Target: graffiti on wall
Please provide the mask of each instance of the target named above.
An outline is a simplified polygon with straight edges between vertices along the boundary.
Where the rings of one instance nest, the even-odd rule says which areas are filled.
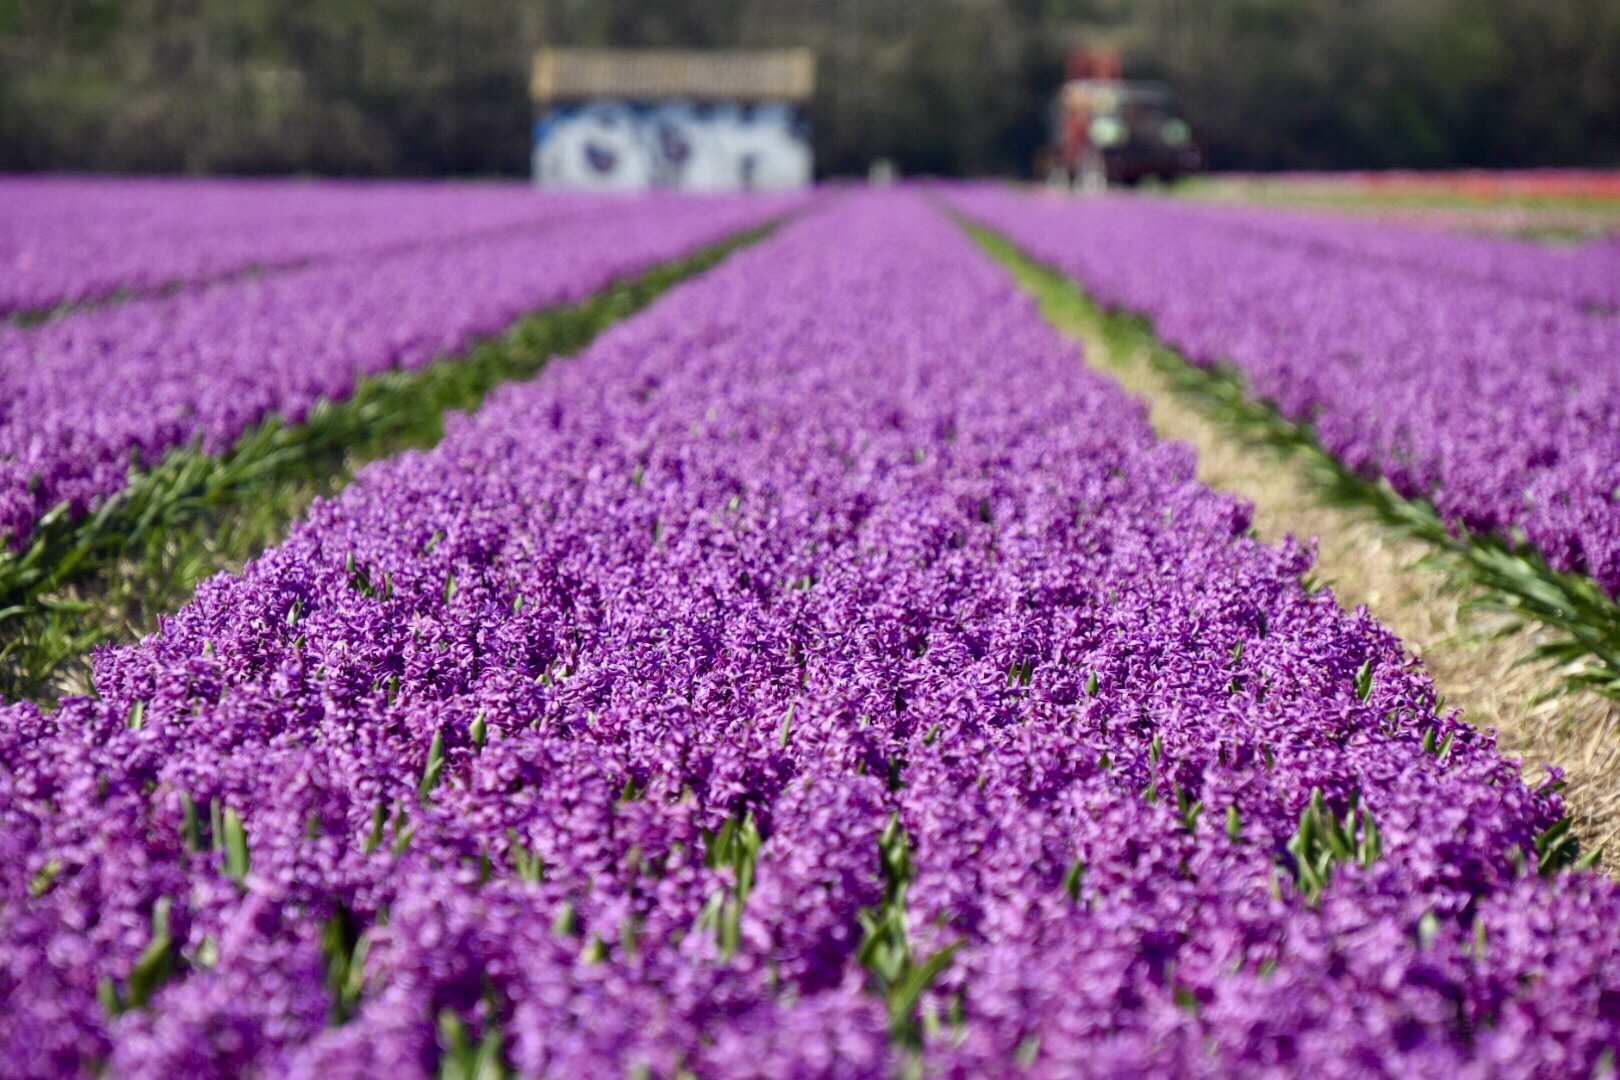
[[[715,105],[670,102],[642,105],[616,101],[595,101],[553,109],[537,123],[534,135],[534,173],[536,181],[546,186],[608,190],[635,190],[658,186],[692,191],[769,190],[807,186],[812,180],[812,161],[807,125],[800,111],[785,104]]]

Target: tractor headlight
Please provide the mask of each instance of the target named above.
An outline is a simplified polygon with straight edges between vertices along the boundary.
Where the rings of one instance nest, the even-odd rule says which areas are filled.
[[[1119,145],[1125,142],[1128,132],[1124,123],[1116,117],[1102,116],[1093,120],[1089,129],[1090,140],[1094,145],[1105,148]]]

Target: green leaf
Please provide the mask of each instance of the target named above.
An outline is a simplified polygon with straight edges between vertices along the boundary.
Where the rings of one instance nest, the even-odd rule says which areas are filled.
[[[1368,700],[1372,692],[1374,680],[1373,661],[1369,658],[1361,666],[1355,674],[1355,691],[1358,698],[1364,702]]]
[[[903,1030],[908,1030],[915,1026],[915,1013],[918,1000],[948,966],[963,942],[957,941],[931,955],[921,965],[912,965],[901,977],[889,996],[892,1032],[897,1026]]]
[[[408,848],[414,836],[415,826],[412,824],[397,830],[395,839],[390,848],[391,855],[396,858],[402,855]]]
[[[199,817],[194,801],[187,792],[180,792],[181,814],[181,834],[187,848],[194,853],[204,851],[204,844]]]
[[[1382,855],[1382,839],[1371,813],[1352,801],[1350,810],[1342,819],[1335,817],[1329,809],[1320,789],[1314,788],[1295,833],[1285,844],[1285,849],[1291,857],[1296,884],[1309,903],[1315,904],[1332,875],[1335,863],[1354,862],[1368,867]]]
[[[1078,901],[1085,872],[1086,866],[1083,860],[1076,859],[1070,866],[1065,875],[1063,882],[1064,889],[1072,901]]]
[[[29,895],[35,899],[41,898],[50,890],[62,868],[61,862],[56,859],[50,859],[36,873],[29,886]]]
[[[364,966],[369,950],[369,939],[362,933],[352,914],[345,905],[339,904],[335,912],[322,925],[322,950],[326,985],[332,996],[331,1022],[336,1025],[346,1022],[356,1014],[363,991],[365,977]]]
[[[443,734],[442,729],[435,731],[431,741],[423,771],[417,790],[418,801],[426,802],[441,778],[444,767]]]
[[[387,810],[383,802],[379,800],[374,806],[372,818],[372,827],[364,846],[364,853],[369,854],[375,851],[382,843],[387,817]]]
[[[1177,783],[1172,784],[1178,810],[1183,826],[1190,832],[1195,832],[1197,823],[1203,811],[1203,804],[1201,800],[1193,800],[1188,792]]]
[[[110,1018],[115,1018],[126,1011],[126,1006],[115,982],[110,977],[102,976],[97,980],[97,998],[105,1014]]]
[[[223,819],[223,829],[225,856],[224,867],[225,874],[239,885],[243,885],[249,871],[250,861],[248,841],[243,822],[234,809],[225,808]]]
[[[1572,819],[1566,816],[1553,824],[1535,839],[1535,848],[1538,855],[1539,874],[1543,877],[1551,877],[1563,869],[1578,863],[1580,852],[1579,842],[1571,831]]]
[[[171,902],[168,897],[161,897],[155,902],[152,918],[152,936],[150,942],[133,964],[127,983],[127,1006],[137,1008],[145,1007],[152,995],[174,974],[174,943],[170,933],[169,921]]]

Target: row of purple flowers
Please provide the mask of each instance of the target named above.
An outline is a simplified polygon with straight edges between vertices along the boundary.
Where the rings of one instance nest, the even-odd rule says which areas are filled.
[[[164,1076],[421,1077],[499,1060],[525,1075],[891,1076],[913,1059],[937,1075],[1589,1075],[1620,1037],[1620,895],[1606,877],[1561,867],[1569,847],[1553,788],[1527,784],[1486,735],[1434,710],[1432,687],[1383,627],[1301,586],[1305,554],[1251,539],[1244,505],[1199,486],[1186,448],[1155,443],[1141,406],[1081,365],[1001,272],[919,195],[904,190],[837,196],[601,337],[591,349],[457,421],[440,447],[375,465],[239,577],[219,576],[147,641],[99,657],[96,699],[0,713],[0,1055],[22,1075]]]
[[[42,517],[64,502],[78,516],[129,483],[132,463],[154,463],[172,448],[194,445],[218,453],[273,414],[295,424],[320,400],[343,400],[362,377],[395,368],[414,368],[462,350],[534,309],[580,301],[614,282],[683,256],[791,210],[796,198],[732,196],[672,203],[666,198],[600,201],[591,209],[562,214],[548,227],[329,261],[275,275],[237,280],[83,312],[30,329],[0,326],[0,376],[8,390],[0,405],[0,536],[22,546]]]
[[[541,193],[521,184],[187,179],[65,176],[0,176],[0,315],[36,311],[105,298],[116,293],[135,294],[206,282],[240,273],[417,248],[540,227],[617,201],[580,194]]]
[[[1252,393],[1313,428],[1327,450],[1364,476],[1385,478],[1404,496],[1429,500],[1448,524],[1533,544],[1556,569],[1591,575],[1611,597],[1620,595],[1620,312],[1613,305],[1620,280],[1614,255],[1578,257],[1525,242],[1457,237],[1301,214],[1202,207],[1161,200],[1074,200],[981,187],[952,189],[945,196],[968,215],[1006,235],[1033,256],[1073,276],[1102,304],[1145,315],[1159,336],[1197,364],[1231,363],[1244,374]]]

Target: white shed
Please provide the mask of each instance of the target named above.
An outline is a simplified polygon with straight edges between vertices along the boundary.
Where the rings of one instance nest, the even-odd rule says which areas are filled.
[[[638,190],[657,187],[696,191],[773,190],[806,186],[812,181],[813,162],[804,108],[814,89],[814,59],[809,50],[687,51],[550,48],[536,54],[532,86],[537,116],[533,136],[533,171],[536,182],[544,186],[596,190]]]

